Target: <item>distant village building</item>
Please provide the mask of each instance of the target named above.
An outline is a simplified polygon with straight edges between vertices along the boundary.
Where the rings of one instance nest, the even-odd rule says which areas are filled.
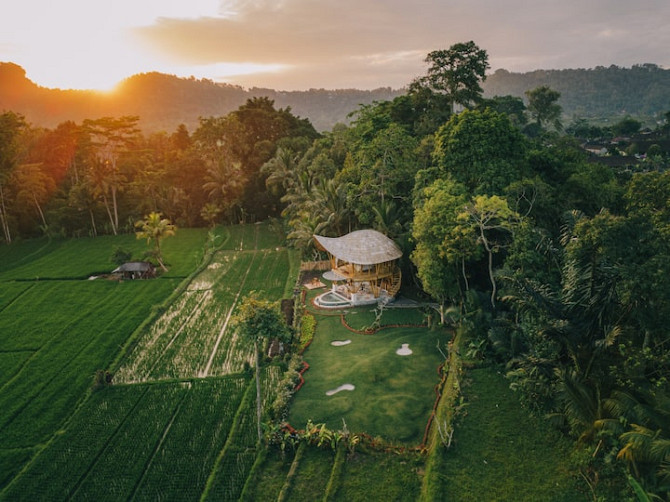
[[[112,275],[113,275],[121,279],[147,279],[155,277],[155,268],[151,263],[142,261],[138,261],[134,262],[128,262],[123,264],[112,271]]]
[[[340,237],[335,238],[313,235],[318,249],[328,252],[331,268],[322,275],[326,279],[332,281],[331,291],[325,293],[316,298],[315,303],[321,307],[332,308],[389,302],[398,294],[401,284],[401,273],[398,261],[403,254],[396,243],[380,232],[368,229],[355,231]]]

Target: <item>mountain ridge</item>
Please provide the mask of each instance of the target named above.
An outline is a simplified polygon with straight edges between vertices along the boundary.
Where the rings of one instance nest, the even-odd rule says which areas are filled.
[[[253,97],[266,96],[274,101],[277,108],[290,108],[295,115],[308,119],[318,131],[328,131],[338,122],[347,123],[350,115],[362,105],[393,99],[407,90],[382,87],[372,90],[346,89],[312,89],[305,91],[283,91],[259,87],[245,88],[236,85],[214,82],[208,79],[184,78],[157,72],[139,73],[124,80],[111,92],[43,88],[27,78],[25,70],[13,62],[0,62],[0,110],[10,110],[23,114],[32,125],[53,128],[65,121],[81,122],[85,119],[106,116],[136,115],[140,117],[140,127],[146,132],[173,131],[182,123],[191,131],[198,127],[200,117],[221,116],[233,111]],[[670,108],[670,71],[647,63],[627,68],[613,66],[589,69],[537,70],[521,73],[498,70],[488,76],[483,85],[485,97],[509,95],[523,98],[525,91],[547,84],[562,94],[559,103],[563,108],[564,118],[580,117],[597,122],[606,122],[629,115],[649,124]]]

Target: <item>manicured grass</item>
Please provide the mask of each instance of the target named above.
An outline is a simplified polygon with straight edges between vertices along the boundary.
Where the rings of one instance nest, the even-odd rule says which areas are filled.
[[[338,316],[317,315],[316,335],[304,355],[311,368],[304,375],[306,383],[296,395],[288,419],[294,427],[302,428],[309,418],[316,423],[325,422],[330,429],[342,429],[342,419],[346,420],[348,428],[354,432],[361,432],[413,446],[420,445],[435,398],[434,386],[440,381],[436,370],[443,359],[436,347],[437,342],[444,343],[446,334],[422,328],[387,328],[373,335],[356,334],[343,327]],[[355,385],[354,391],[344,390],[328,397],[325,393],[344,384]],[[396,355],[396,350],[401,348],[402,344],[408,344],[413,353],[407,356]],[[351,340],[351,344],[335,347],[330,342]]]
[[[453,446],[443,453],[440,479],[444,482],[441,492],[447,494],[449,500],[470,501],[492,500],[503,501],[535,501],[539,500],[568,501],[588,500],[586,494],[577,490],[576,480],[566,467],[571,444],[541,418],[530,416],[520,405],[504,377],[493,368],[467,369],[463,390],[467,403],[465,416],[457,420]]]
[[[422,309],[416,308],[394,308],[390,307],[383,310],[380,322],[380,326],[403,325],[422,325],[426,324],[425,313]],[[377,313],[373,307],[365,307],[350,311],[345,311],[345,319],[347,324],[354,329],[361,330],[371,326],[376,321]]]

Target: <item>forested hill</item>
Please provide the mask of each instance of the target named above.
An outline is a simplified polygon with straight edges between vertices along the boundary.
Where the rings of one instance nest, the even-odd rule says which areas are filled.
[[[24,69],[14,63],[0,63],[0,110],[10,110],[23,114],[31,124],[52,128],[68,119],[80,123],[83,119],[107,116],[138,115],[144,132],[165,131],[170,132],[183,122],[191,132],[197,127],[199,117],[220,116],[228,114],[254,96],[266,96],[274,100],[277,108],[289,107],[296,116],[309,119],[318,131],[330,130],[336,122],[346,122],[349,114],[363,104],[392,99],[405,91],[386,87],[368,91],[355,89],[294,91],[281,91],[259,88],[246,89],[238,86],[216,83],[208,79],[183,78],[154,72],[136,75],[123,81],[113,93],[52,89],[40,87],[27,78]],[[575,116],[602,123],[629,115],[649,125],[661,114],[670,110],[670,72],[650,63],[626,68],[613,66],[590,69],[540,70],[524,73],[513,73],[500,69],[487,78],[483,85],[486,97],[509,95],[523,97],[525,92],[542,85],[548,85],[562,94],[559,103],[562,107],[566,124]]]
[[[266,96],[273,100],[277,108],[290,107],[293,115],[309,119],[316,129],[322,131],[330,130],[337,122],[347,122],[348,115],[364,104],[392,99],[403,92],[386,88],[371,90],[342,89],[338,90],[312,89],[308,91],[279,91],[261,88],[246,89],[239,86],[216,83],[207,79],[183,78],[155,72],[135,75],[125,80],[111,93],[88,91],[51,89],[38,86],[27,78],[23,68],[13,63],[0,63],[0,111],[9,110],[20,113],[34,126],[54,127],[68,119],[80,123],[83,119],[107,116],[139,115],[140,125],[145,132],[163,131],[172,132],[183,122],[191,132],[196,129],[199,117],[223,116],[243,105],[249,98]]]
[[[483,86],[486,97],[510,95],[524,97],[525,91],[546,85],[561,93],[559,101],[566,119],[570,119],[574,116],[595,121],[616,120],[627,115],[632,116],[648,124],[670,109],[670,70],[663,69],[653,64],[644,64],[626,68],[613,66],[590,69],[541,70],[524,73],[512,73],[505,70],[498,70],[487,78]]]

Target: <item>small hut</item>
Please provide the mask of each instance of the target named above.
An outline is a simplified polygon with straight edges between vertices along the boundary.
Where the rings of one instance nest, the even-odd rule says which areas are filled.
[[[369,229],[355,231],[337,238],[332,238],[316,235],[314,237],[318,248],[328,253],[332,269],[323,274],[324,278],[333,281],[331,292],[321,296],[317,303],[324,306],[332,300],[342,300],[333,302],[341,306],[345,300],[350,305],[372,304],[381,301],[387,302],[393,299],[399,291],[401,283],[401,272],[397,262],[403,254],[394,241],[378,231]]]
[[[113,275],[121,279],[147,279],[155,277],[155,268],[151,263],[142,261],[137,261],[135,262],[128,262],[121,265],[112,271]]]

